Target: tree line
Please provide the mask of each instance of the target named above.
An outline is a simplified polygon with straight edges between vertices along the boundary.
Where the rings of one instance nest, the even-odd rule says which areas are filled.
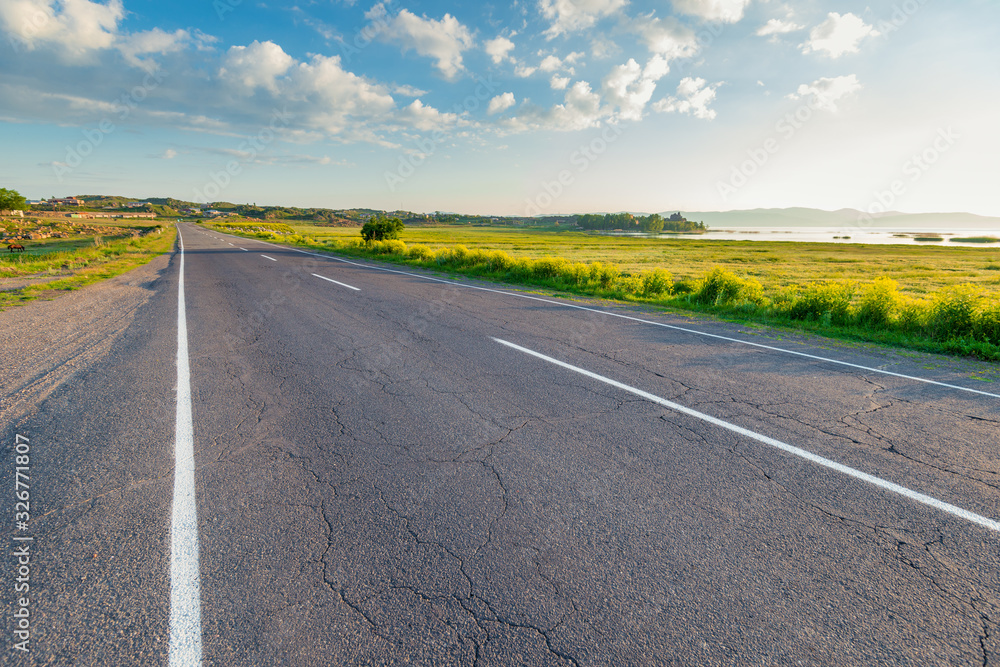
[[[577,215],[575,219],[577,225],[584,229],[605,231],[616,230],[651,233],[658,233],[663,231],[680,232],[705,232],[707,228],[703,222],[696,222],[684,219],[664,219],[660,214],[652,214],[648,216],[636,216],[626,213],[604,214],[589,214]],[[675,218],[680,216],[671,216]]]

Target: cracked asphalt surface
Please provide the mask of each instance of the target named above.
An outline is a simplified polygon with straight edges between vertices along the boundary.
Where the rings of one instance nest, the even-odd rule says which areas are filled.
[[[1000,547],[996,533],[499,345],[498,337],[991,518],[1000,518],[1000,400],[569,308],[326,259],[182,225],[196,451],[204,665],[987,665],[1000,661]],[[165,665],[169,615],[169,530],[172,484],[177,254],[152,283],[153,294],[103,356],[65,379],[32,410],[3,427],[5,453],[19,432],[32,440],[34,565],[32,653],[0,655],[8,664]],[[986,391],[963,371],[963,362],[888,351],[795,338],[774,345]],[[645,314],[646,318],[749,340],[737,325]],[[5,586],[7,637],[13,630],[11,586]],[[358,292],[315,278],[314,273],[357,287]],[[12,489],[12,465],[4,465],[4,488]],[[13,517],[12,498],[6,493],[2,516]]]

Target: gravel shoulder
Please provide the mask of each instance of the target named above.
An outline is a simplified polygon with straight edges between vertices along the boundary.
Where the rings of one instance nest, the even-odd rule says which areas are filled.
[[[0,312],[0,359],[4,359],[6,372],[0,375],[0,420],[9,423],[22,417],[77,371],[88,367],[107,352],[121,333],[131,324],[138,309],[150,299],[168,266],[172,254],[164,254],[148,263],[117,277],[60,295],[51,300],[38,300]]]

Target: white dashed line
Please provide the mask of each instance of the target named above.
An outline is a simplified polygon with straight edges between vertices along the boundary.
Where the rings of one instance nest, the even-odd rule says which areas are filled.
[[[261,257],[263,257],[266,259],[273,261],[278,261],[274,258],[270,257],[266,255],[261,254]]]
[[[760,442],[806,460],[939,510],[994,531],[1000,532],[1000,522],[988,518],[844,465],[815,454],[678,404],[641,390],[498,338],[492,338],[497,342],[526,354],[617,388],[668,408]]]
[[[174,487],[171,526],[170,583],[171,587],[170,604],[169,667],[190,667],[201,665],[202,647],[200,608],[200,574],[193,435],[193,425],[184,287],[184,247],[178,228],[178,238],[180,254],[178,297],[178,335]]]
[[[260,243],[304,254],[372,270],[398,274],[457,287],[499,294],[613,317],[705,337],[790,355],[859,370],[895,377],[983,396],[1000,399],[1000,394],[975,389],[862,365],[740,339],[618,313],[524,294],[463,283],[353,261],[329,255],[310,252],[286,246],[280,246],[259,240]]]
[[[361,291],[360,289],[347,284],[326,277],[315,273],[311,275],[324,280],[338,285],[355,291]]]

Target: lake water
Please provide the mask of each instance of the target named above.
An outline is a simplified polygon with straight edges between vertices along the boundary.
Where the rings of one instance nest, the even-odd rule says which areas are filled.
[[[918,245],[929,246],[962,246],[1000,249],[1000,240],[994,243],[968,243],[949,240],[955,238],[992,236],[1000,239],[1000,230],[968,229],[953,229],[945,233],[925,230],[797,227],[742,228],[713,228],[703,234],[677,234],[665,233],[654,235],[626,232],[594,232],[602,235],[650,237],[680,239],[805,242]],[[917,241],[918,237],[941,237],[941,241]]]

